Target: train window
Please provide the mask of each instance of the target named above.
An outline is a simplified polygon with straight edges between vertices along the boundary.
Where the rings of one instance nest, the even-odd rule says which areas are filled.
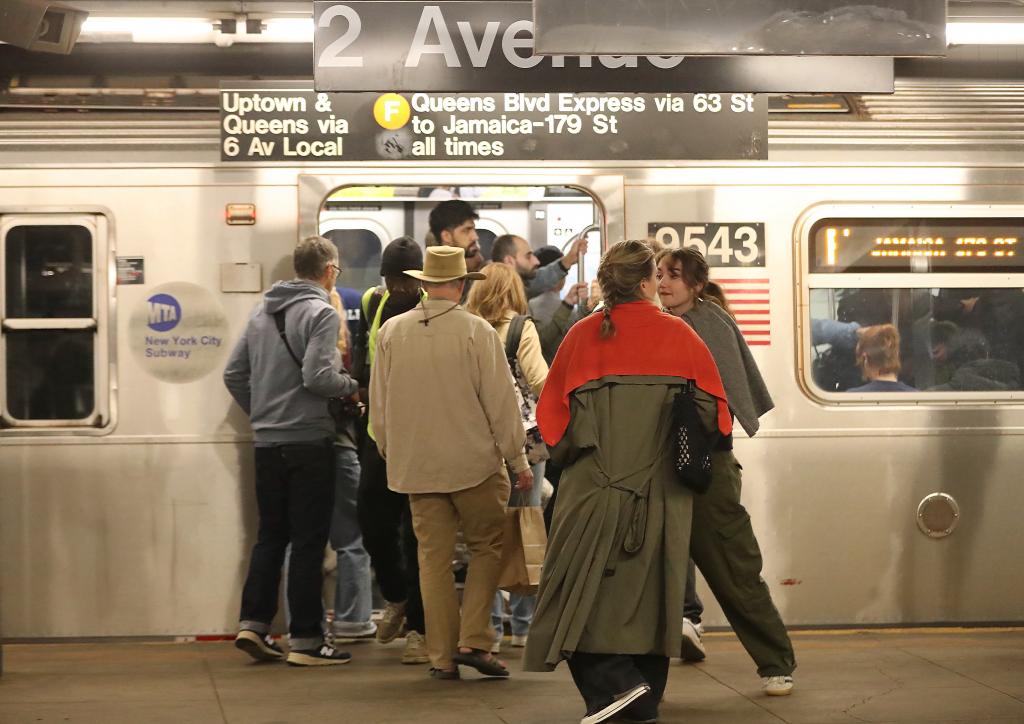
[[[340,266],[342,270],[338,278],[337,286],[351,289],[362,290],[379,283],[381,256],[385,241],[375,232],[365,228],[338,228],[324,232],[324,236],[334,243],[338,249]]]
[[[103,366],[106,356],[98,341],[101,323],[98,287],[105,287],[104,280],[95,273],[95,260],[104,258],[103,249],[106,221],[94,216],[10,216],[0,216],[0,240],[4,264],[0,313],[0,358],[2,427],[94,427],[104,424],[106,406],[98,392],[107,386]]]
[[[95,408],[94,364],[94,332],[73,330],[26,330],[10,332],[7,337],[7,410],[14,420],[81,420],[89,417]]]
[[[898,392],[1008,392],[1023,390],[1021,371],[1024,367],[1024,289],[1018,288],[835,288],[810,290],[811,373],[818,388],[830,392],[875,393]]]
[[[92,285],[92,236],[87,228],[80,226],[21,225],[11,228],[7,233],[5,252],[6,282],[5,286],[6,316],[21,318],[54,318],[91,317],[93,304]]]

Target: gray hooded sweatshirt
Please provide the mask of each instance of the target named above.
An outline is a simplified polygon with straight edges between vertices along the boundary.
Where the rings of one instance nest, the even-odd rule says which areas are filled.
[[[343,371],[337,345],[340,317],[330,304],[327,291],[312,281],[295,280],[276,283],[264,296],[264,301],[256,308],[229,359],[224,374],[225,385],[235,400],[250,417],[256,447],[320,441],[335,437],[335,425],[327,410],[327,397],[348,397],[357,391],[357,382]],[[273,314],[284,310],[286,336],[292,350],[302,363],[301,370],[289,353],[278,332]]]

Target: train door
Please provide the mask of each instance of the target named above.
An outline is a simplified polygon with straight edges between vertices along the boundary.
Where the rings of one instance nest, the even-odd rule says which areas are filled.
[[[524,236],[535,249],[549,244],[564,248],[583,230],[593,225],[598,229],[587,236],[591,246],[581,266],[586,280],[594,279],[606,239],[623,239],[623,184],[621,176],[571,176],[552,174],[509,178],[470,176],[442,179],[418,172],[378,177],[358,172],[343,177],[323,176],[299,176],[300,237],[319,232],[337,244],[343,269],[341,293],[349,311],[350,325],[358,318],[358,300],[354,292],[381,282],[378,272],[381,250],[391,239],[406,234],[425,247],[430,239],[428,218],[432,208],[445,199],[459,198],[472,204],[479,215],[477,230],[484,258],[489,258],[493,240],[504,233]],[[578,270],[573,270],[569,283],[577,280]]]

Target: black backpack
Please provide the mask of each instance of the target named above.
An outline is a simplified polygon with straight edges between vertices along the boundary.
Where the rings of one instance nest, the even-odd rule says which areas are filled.
[[[710,434],[706,433],[700,418],[695,399],[696,386],[692,380],[688,380],[686,384],[673,400],[672,413],[672,426],[673,432],[672,447],[674,468],[680,482],[697,494],[705,494],[709,488],[712,480],[712,461],[711,454],[718,442],[721,434],[716,430]]]

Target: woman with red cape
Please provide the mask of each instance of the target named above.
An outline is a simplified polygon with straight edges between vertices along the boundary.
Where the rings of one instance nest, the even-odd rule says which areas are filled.
[[[527,671],[550,671],[565,658],[587,708],[581,724],[596,724],[616,716],[618,721],[655,722],[667,679],[669,658],[681,649],[682,585],[687,573],[692,493],[679,482],[672,460],[672,402],[690,379],[697,385],[696,404],[707,432],[731,433],[731,418],[718,370],[705,344],[684,321],[662,312],[657,305],[654,252],[644,241],[622,241],[609,248],[597,272],[606,307],[573,326],[557,353],[538,406],[538,423],[553,458],[564,467],[524,663]]]

